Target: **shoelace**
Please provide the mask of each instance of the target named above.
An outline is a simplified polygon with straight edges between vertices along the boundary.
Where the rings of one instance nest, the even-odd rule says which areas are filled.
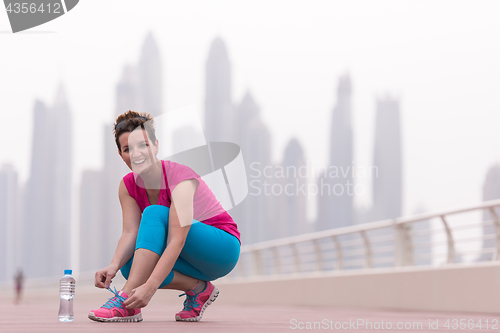
[[[102,306],[103,307],[110,309],[113,307],[124,308],[123,305],[124,300],[125,302],[125,298],[119,295],[118,292],[115,286],[114,291],[110,288],[107,288],[107,291],[108,290],[114,294],[116,295],[112,297],[108,300],[108,302]]]
[[[181,297],[185,295],[187,296],[186,300],[184,302],[184,307],[183,311],[191,311],[196,306],[198,306],[198,302],[197,301],[198,294],[192,295],[188,295],[185,293],[178,296]]]

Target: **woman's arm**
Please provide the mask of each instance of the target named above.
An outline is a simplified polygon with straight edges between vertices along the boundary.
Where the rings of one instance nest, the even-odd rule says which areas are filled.
[[[134,253],[136,240],[141,219],[141,211],[135,199],[130,196],[122,179],[119,188],[119,198],[122,209],[123,221],[123,230],[114,255],[112,260],[111,265],[119,269],[131,258]]]
[[[123,221],[123,227],[122,234],[120,238],[114,255],[110,265],[107,267],[97,272],[95,278],[95,286],[101,288],[107,288],[118,270],[131,258],[134,253],[136,240],[141,218],[141,211],[134,198],[130,196],[122,179],[119,186],[119,197],[122,209]]]
[[[188,233],[193,220],[193,199],[198,183],[196,179],[190,179],[181,182],[176,186],[172,194],[172,201],[169,216],[169,225],[167,241],[167,246],[146,283],[156,290],[166,278],[172,269],[184,245]]]

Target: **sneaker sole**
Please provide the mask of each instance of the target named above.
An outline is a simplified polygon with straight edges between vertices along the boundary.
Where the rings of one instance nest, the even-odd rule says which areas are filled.
[[[211,294],[209,298],[205,303],[202,308],[199,315],[197,317],[185,318],[184,319],[179,316],[176,316],[176,321],[193,322],[201,321],[203,313],[208,305],[209,305],[216,300],[219,294],[219,290],[214,285],[214,289]]]
[[[104,318],[95,316],[94,312],[90,312],[88,316],[88,318],[94,321],[103,322],[140,322],[143,320],[142,315],[142,313],[139,313],[133,316],[123,317]]]

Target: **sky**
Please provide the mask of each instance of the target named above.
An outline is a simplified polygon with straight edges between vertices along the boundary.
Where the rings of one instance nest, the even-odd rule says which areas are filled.
[[[151,31],[158,43],[163,63],[165,112],[194,104],[201,112],[204,101],[204,68],[210,45],[214,38],[221,37],[226,44],[232,66],[233,99],[236,105],[249,90],[260,107],[263,120],[272,133],[272,155],[275,162],[281,161],[285,146],[292,137],[297,137],[304,147],[307,160],[319,165],[327,164],[329,132],[339,76],[349,73],[352,82],[353,124],[355,150],[354,163],[359,166],[372,165],[376,99],[388,95],[399,99],[401,108],[404,188],[403,215],[413,215],[417,209],[431,211],[458,208],[482,201],[482,188],[488,167],[500,162],[500,93],[499,2],[495,1],[268,1],[82,1],[70,12],[55,20],[21,33],[11,34],[6,11],[0,11],[0,117],[2,121],[0,165],[11,162],[18,171],[22,183],[27,179],[30,165],[33,105],[36,98],[52,105],[59,85],[64,85],[73,117],[74,141],[75,184],[79,184],[79,174],[84,169],[97,169],[102,165],[103,141],[102,125],[111,123],[115,109],[115,88],[125,64],[136,64],[145,35]],[[370,179],[359,180],[367,189],[366,194],[355,197],[356,207],[368,207],[370,203]]]

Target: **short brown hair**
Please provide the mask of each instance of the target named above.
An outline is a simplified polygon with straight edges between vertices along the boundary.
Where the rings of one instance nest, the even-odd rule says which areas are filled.
[[[140,113],[135,111],[130,110],[117,117],[114,126],[114,130],[115,142],[120,152],[121,148],[119,140],[120,135],[127,132],[131,132],[137,128],[140,127],[147,132],[148,135],[153,144],[156,142],[156,138],[154,126],[154,121],[151,115],[147,113],[143,112]]]

